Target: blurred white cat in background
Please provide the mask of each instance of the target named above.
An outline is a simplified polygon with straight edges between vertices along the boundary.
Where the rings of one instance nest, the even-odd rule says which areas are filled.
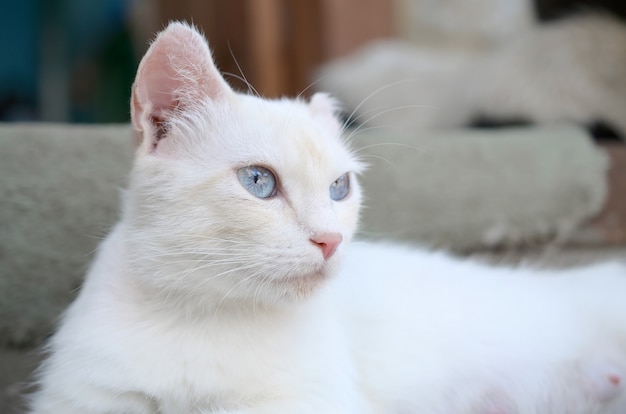
[[[381,41],[369,45],[349,56],[324,65],[318,73],[320,89],[332,91],[346,106],[348,112],[355,111],[354,121],[372,126],[382,126],[400,133],[415,135],[415,130],[464,127],[485,121],[496,123],[575,123],[587,126],[598,124],[605,125],[622,137],[626,135],[626,25],[616,17],[601,10],[582,12],[563,19],[541,23],[537,20],[534,2],[527,0],[487,0],[473,1],[399,0],[395,2],[402,40]]]

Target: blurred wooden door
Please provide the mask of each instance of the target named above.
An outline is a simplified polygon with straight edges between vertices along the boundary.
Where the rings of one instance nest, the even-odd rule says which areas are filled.
[[[209,39],[216,61],[220,69],[227,74],[228,80],[236,89],[247,89],[247,85],[240,78],[246,78],[260,94],[271,97],[286,95],[296,95],[304,90],[313,80],[313,71],[320,63],[350,52],[372,39],[393,36],[393,19],[392,0],[159,0],[159,16],[163,24],[171,20],[184,20],[192,22],[202,29]]]

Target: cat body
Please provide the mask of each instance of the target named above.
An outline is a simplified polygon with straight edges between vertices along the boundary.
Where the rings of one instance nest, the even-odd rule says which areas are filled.
[[[624,332],[613,333],[624,318],[626,305],[620,297],[625,285],[623,267],[608,265],[540,276],[530,271],[490,268],[431,253],[419,253],[392,246],[356,243],[350,250],[344,270],[312,299],[271,310],[262,308],[234,309],[228,304],[204,318],[138,302],[139,294],[121,280],[111,279],[112,274],[123,275],[123,271],[99,263],[119,263],[124,254],[122,233],[119,226],[105,243],[79,299],[69,308],[64,324],[51,345],[55,352],[47,364],[46,404],[34,412],[58,413],[249,413],[281,412],[316,413],[452,413],[590,413],[606,404],[619,414],[626,403],[618,385],[611,385],[610,375],[623,377],[626,367]],[[601,301],[607,291],[614,293],[614,303]]]
[[[133,90],[132,115],[137,137],[136,159],[124,199],[121,219],[100,247],[81,291],[49,345],[50,356],[40,369],[40,390],[32,397],[31,414],[112,413],[116,414],[407,413],[509,414],[514,413],[620,413],[626,411],[626,397],[622,390],[626,369],[626,266],[616,263],[566,271],[496,268],[393,245],[350,242],[356,229],[361,196],[356,176],[363,167],[343,143],[333,101],[322,93],[309,100],[268,100],[234,93],[215,69],[206,42],[194,29],[176,22],[159,35],[141,63]]]

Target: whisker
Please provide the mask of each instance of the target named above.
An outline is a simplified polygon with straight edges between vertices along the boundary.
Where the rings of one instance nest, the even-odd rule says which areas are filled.
[[[219,310],[229,295],[240,285],[247,282],[252,279],[258,276],[258,275],[260,271],[258,270],[255,272],[242,279],[230,288],[222,297],[222,298],[215,308],[215,313],[217,314]]]
[[[256,96],[260,96],[253,86],[247,80],[247,79],[241,76],[231,72],[222,72],[223,75],[228,77],[237,79],[239,80],[247,86],[248,90],[249,93],[253,93]]]
[[[269,281],[270,277],[268,274],[265,274],[261,280],[260,279],[259,283],[256,288],[253,297],[253,313],[256,318],[259,299],[259,294],[262,288],[264,289],[266,285],[269,285]]]
[[[246,265],[248,266],[242,266],[234,268],[228,269],[224,271],[214,275],[202,281],[199,287],[202,287],[208,283],[214,280],[239,271],[244,270],[252,269],[258,266],[255,262],[251,264]]]
[[[249,93],[250,92],[251,92],[258,97],[262,97],[261,96],[258,92],[247,79],[238,61],[235,56],[230,44],[231,43],[227,41],[228,45],[229,52],[241,75],[241,80],[247,85]]]
[[[380,143],[377,143],[358,148],[354,153],[359,154],[361,151],[366,150],[372,148],[383,146],[397,146],[418,151],[423,152],[423,149],[418,147],[402,143],[388,142],[384,142]]]
[[[323,80],[328,76],[326,75],[323,76],[312,82],[301,91],[296,97],[296,99],[300,99],[303,95],[306,92],[314,86]]]
[[[395,170],[397,170],[397,168],[392,162],[385,158],[384,157],[370,154],[367,154],[360,157],[365,158],[370,158],[379,159],[385,162],[389,165]]]
[[[347,139],[350,140],[355,134],[361,130],[362,126],[366,125],[373,120],[381,116],[390,112],[406,109],[415,108],[425,108],[428,106],[424,105],[412,104],[414,105],[405,105],[388,108],[373,115],[364,121],[356,128],[350,134]]]
[[[370,99],[377,94],[387,89],[404,83],[413,82],[417,81],[417,79],[405,79],[396,81],[382,86],[378,88],[365,97],[353,110],[348,116],[342,128],[343,129],[347,128],[347,123],[351,120],[360,108]]]

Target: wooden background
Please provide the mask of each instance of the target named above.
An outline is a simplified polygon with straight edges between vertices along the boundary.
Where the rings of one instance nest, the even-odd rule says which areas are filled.
[[[222,71],[246,78],[262,95],[273,97],[284,95],[296,95],[306,88],[314,79],[314,70],[320,63],[350,52],[372,39],[393,36],[393,0],[163,0],[159,0],[159,20],[164,23],[170,20],[186,20],[194,23],[203,30],[210,42],[216,62]],[[231,76],[228,80],[235,88],[246,89],[245,84]]]

